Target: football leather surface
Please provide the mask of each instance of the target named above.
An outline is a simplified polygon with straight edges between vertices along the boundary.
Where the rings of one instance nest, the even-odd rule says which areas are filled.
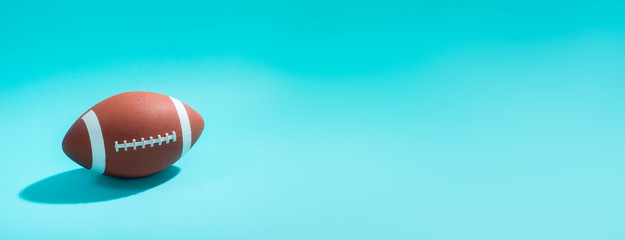
[[[136,178],[150,175],[165,169],[173,164],[185,154],[195,144],[204,129],[204,120],[194,109],[174,98],[158,93],[137,91],[122,93],[108,98],[98,103],[86,111],[69,129],[62,142],[62,147],[66,155],[81,166],[101,174],[123,178]]]

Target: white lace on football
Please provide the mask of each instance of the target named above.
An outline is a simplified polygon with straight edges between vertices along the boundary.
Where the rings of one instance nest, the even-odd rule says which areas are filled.
[[[160,147],[165,141],[165,144],[169,144],[170,141],[175,142],[176,142],[176,132],[172,130],[172,134],[165,133],[165,137],[161,137],[161,134],[157,135],[157,138],[153,138],[151,135],[148,140],[144,140],[146,139],[142,136],[141,141],[136,141],[136,139],[132,139],[132,142],[127,142],[127,140],[124,140],[121,144],[116,141],[115,142],[115,148],[116,152],[119,152],[119,149],[124,149],[124,151],[128,151],[128,148],[133,148],[131,149],[136,151],[137,147],[142,147],[140,148],[145,149],[146,145],[149,145],[150,147],[154,147],[154,144],[158,144]]]

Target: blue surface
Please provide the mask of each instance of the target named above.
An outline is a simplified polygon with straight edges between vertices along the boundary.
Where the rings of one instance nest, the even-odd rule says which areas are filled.
[[[162,1],[50,2],[1,1],[0,6],[0,131],[3,137],[0,154],[0,239],[501,239],[625,239],[625,157],[625,5],[616,1],[437,1],[423,2],[359,1],[296,3],[291,1],[210,3],[185,1],[175,4]],[[99,176],[82,169],[63,154],[60,145],[66,131],[82,112],[108,96],[131,90],[153,91],[176,97],[196,109],[206,120],[206,129],[194,148],[172,168],[150,178],[126,181]]]

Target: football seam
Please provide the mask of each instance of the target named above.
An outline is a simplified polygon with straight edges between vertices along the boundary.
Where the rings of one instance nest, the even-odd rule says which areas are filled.
[[[145,149],[146,145],[150,145],[150,147],[154,147],[155,142],[156,144],[157,142],[159,147],[160,146],[165,142],[165,144],[169,144],[170,141],[175,142],[177,141],[177,136],[175,131],[172,131],[172,132],[171,136],[169,133],[165,133],[165,136],[163,137],[159,134],[158,134],[156,139],[152,136],[149,137],[149,140],[145,140],[144,136],[143,138],[142,136],[141,141],[136,142],[136,139],[132,139],[132,142],[127,142],[127,140],[123,140],[123,143],[118,143],[118,141],[115,141],[115,151],[119,153],[119,149],[123,148],[126,152],[131,146],[135,151],[139,145],[143,149]]]

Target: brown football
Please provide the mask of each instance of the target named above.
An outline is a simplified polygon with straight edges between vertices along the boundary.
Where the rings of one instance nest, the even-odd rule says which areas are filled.
[[[123,93],[107,98],[86,111],[69,129],[62,142],[62,147],[66,155],[81,166],[101,174],[124,178],[133,178],[151,175],[165,169],[174,163],[191,148],[198,139],[204,129],[204,120],[194,109],[174,98],[157,93],[136,91]]]

